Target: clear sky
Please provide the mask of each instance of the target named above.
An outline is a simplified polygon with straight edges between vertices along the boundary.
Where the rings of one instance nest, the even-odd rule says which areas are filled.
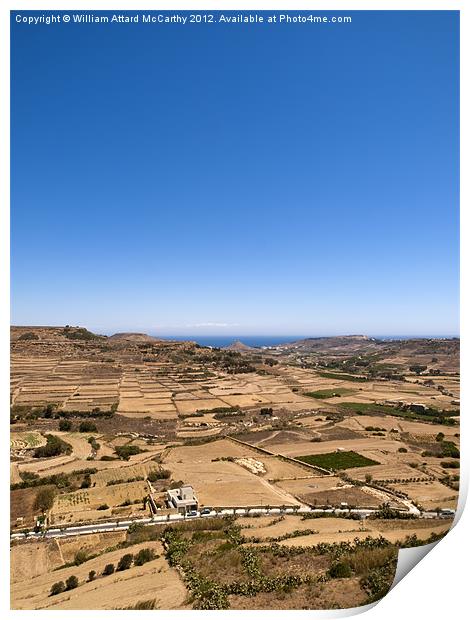
[[[458,12],[391,12],[352,12],[352,24],[294,25],[233,25],[65,24],[29,26],[12,22],[12,324],[79,324],[103,332],[134,330],[163,334],[284,334],[458,335],[458,44]]]

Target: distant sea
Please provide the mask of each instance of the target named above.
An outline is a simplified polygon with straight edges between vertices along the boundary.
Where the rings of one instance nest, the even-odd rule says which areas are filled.
[[[238,340],[247,345],[253,347],[274,346],[291,342],[304,338],[304,336],[223,336],[179,335],[173,336],[164,336],[163,339],[194,341],[203,346],[219,347],[220,348],[227,346]],[[157,335],[155,337],[162,337]]]
[[[162,339],[194,341],[203,346],[208,346],[222,348],[227,346],[238,340],[247,345],[253,347],[265,347],[278,345],[292,342],[315,336],[307,336],[303,335],[295,336],[261,336],[251,335],[247,336],[239,335],[219,336],[183,335],[161,336],[157,334],[151,334]],[[417,336],[411,335],[405,336],[371,336],[382,340],[401,340],[417,338],[454,338],[459,336],[451,336],[421,335]]]

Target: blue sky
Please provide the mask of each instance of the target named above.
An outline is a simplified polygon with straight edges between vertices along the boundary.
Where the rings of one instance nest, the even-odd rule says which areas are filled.
[[[12,324],[81,324],[102,332],[140,330],[163,334],[291,334],[452,335],[458,333],[458,136],[458,12],[352,12],[352,24],[296,25],[76,25],[30,26],[12,21],[12,207]]]

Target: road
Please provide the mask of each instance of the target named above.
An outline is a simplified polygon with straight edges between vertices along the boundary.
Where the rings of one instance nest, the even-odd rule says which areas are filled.
[[[243,508],[204,511],[185,516],[180,514],[175,514],[164,516],[157,516],[141,519],[108,521],[92,524],[52,528],[37,532],[31,531],[27,533],[11,533],[11,540],[57,538],[97,533],[124,531],[128,529],[132,524],[151,525],[166,523],[170,523],[221,516],[241,516],[295,514],[322,514],[326,516],[330,514],[356,514],[365,519],[377,511],[370,509],[329,509],[325,510],[306,507],[301,507],[297,510],[287,507],[283,508],[255,508],[251,509]],[[419,513],[419,518],[432,519],[454,516],[453,514],[441,514],[434,512]],[[414,510],[409,513],[417,516],[415,506]]]

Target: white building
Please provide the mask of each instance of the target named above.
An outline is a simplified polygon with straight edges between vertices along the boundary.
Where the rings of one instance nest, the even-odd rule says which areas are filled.
[[[180,513],[185,514],[198,509],[198,500],[191,485],[185,485],[180,488],[167,490],[166,497],[168,505],[177,509]]]

